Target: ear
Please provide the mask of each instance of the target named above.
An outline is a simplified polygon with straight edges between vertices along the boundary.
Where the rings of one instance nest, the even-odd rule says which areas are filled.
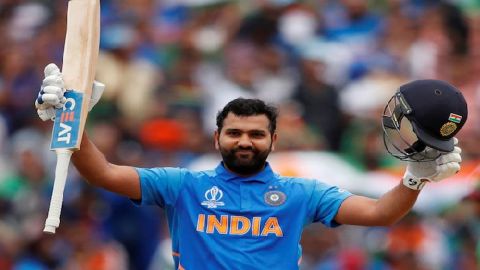
[[[272,148],[271,148],[273,152],[275,150],[275,146],[277,141],[278,136],[277,133],[274,133],[272,137]]]
[[[219,144],[219,137],[220,135],[217,129],[214,133],[214,139],[215,149],[218,150],[220,149]]]

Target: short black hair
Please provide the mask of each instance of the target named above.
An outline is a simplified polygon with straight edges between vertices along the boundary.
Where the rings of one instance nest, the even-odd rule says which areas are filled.
[[[271,105],[266,104],[265,102],[259,99],[237,98],[228,103],[222,110],[217,113],[216,124],[219,133],[223,127],[224,120],[230,112],[238,116],[246,116],[265,115],[269,120],[269,130],[272,135],[275,133],[277,121],[278,111],[276,107]]]

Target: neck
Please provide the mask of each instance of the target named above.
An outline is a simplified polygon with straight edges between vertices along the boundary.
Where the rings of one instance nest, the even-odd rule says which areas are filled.
[[[226,162],[222,162],[223,166],[227,169],[227,171],[231,172],[233,174],[237,175],[241,177],[249,177],[255,175],[259,173],[266,168],[266,163],[264,163],[262,167],[258,170],[251,173],[240,173],[229,168],[225,163]]]

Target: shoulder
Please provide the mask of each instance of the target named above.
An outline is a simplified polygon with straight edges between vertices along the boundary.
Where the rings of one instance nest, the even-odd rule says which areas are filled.
[[[140,179],[154,181],[160,180],[175,179],[183,180],[187,177],[193,177],[192,171],[185,168],[175,167],[162,167],[142,168],[138,168],[137,166],[136,170],[140,177]]]
[[[306,188],[314,188],[318,180],[309,178],[296,177],[282,176],[278,175],[277,178],[279,183],[282,183],[289,186],[296,186]]]
[[[198,180],[216,178],[217,176],[217,172],[214,170],[203,170],[197,171],[195,170],[183,169],[183,173],[185,178],[192,180]]]
[[[283,176],[279,176],[278,178],[278,182],[290,187],[290,188],[294,188],[296,187],[304,189],[306,191],[324,191],[336,187],[334,186],[326,183],[320,180],[312,178],[292,177]]]
[[[150,183],[156,185],[170,185],[181,186],[187,183],[194,183],[200,181],[205,181],[209,179],[214,178],[216,175],[215,171],[206,170],[204,171],[194,171],[186,168],[178,167],[155,167],[151,168],[136,168],[139,175],[141,181],[145,183]]]

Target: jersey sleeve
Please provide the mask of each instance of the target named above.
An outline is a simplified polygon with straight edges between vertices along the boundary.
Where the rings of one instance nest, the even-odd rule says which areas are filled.
[[[314,180],[315,182],[309,208],[313,210],[313,216],[312,218],[313,222],[320,222],[329,227],[335,227],[341,225],[334,220],[334,219],[343,201],[347,198],[353,194],[341,188],[323,183],[317,180]]]
[[[141,188],[141,200],[131,200],[138,205],[159,205],[160,207],[173,206],[176,201],[184,182],[185,176],[185,169],[175,168],[136,168],[139,175]]]

